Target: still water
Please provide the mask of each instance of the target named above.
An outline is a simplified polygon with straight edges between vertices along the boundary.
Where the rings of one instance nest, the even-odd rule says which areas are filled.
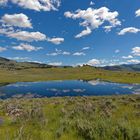
[[[0,88],[0,98],[3,99],[14,97],[20,98],[21,97],[25,97],[30,98],[35,97],[33,98],[42,97],[47,97],[66,96],[95,96],[110,95],[129,94],[140,94],[140,85],[138,84],[123,84],[107,82],[96,80],[89,81],[75,80],[70,80],[68,81],[57,81],[37,82],[20,82],[12,84],[5,85],[1,85]]]

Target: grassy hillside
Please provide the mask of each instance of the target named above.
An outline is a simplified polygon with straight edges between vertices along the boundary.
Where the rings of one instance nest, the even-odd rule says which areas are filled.
[[[53,66],[51,66],[46,64],[42,64],[33,62],[17,62],[6,58],[0,57],[0,68],[1,68],[9,70],[19,70],[23,69],[36,68],[49,68]]]
[[[107,97],[73,97],[42,99],[18,99],[0,100],[0,139],[3,140],[65,140],[140,140],[140,96],[109,96]]]
[[[28,69],[14,70],[0,69],[0,83],[7,83],[25,81],[37,81],[56,80],[70,80],[81,79],[86,80],[97,79],[99,78],[103,80],[111,81],[115,82],[132,83],[140,83],[140,73],[132,72],[124,72],[126,71],[119,72],[103,70],[102,69],[86,66],[83,67],[71,68],[70,67],[66,68],[32,68]]]
[[[37,81],[56,80],[73,80],[80,79],[87,80],[100,79],[114,82],[131,83],[140,83],[140,73],[131,71],[131,72],[123,70],[121,71],[107,70],[102,69],[89,66],[78,67],[72,68],[74,67],[56,67],[45,64],[42,64],[30,62],[18,62],[4,58],[0,57],[0,83],[5,83],[30,81]],[[137,67],[139,66],[138,64]]]

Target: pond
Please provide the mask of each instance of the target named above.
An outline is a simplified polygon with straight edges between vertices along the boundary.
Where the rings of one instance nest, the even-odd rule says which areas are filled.
[[[70,80],[68,81],[56,81],[36,82],[20,82],[12,84],[5,85],[1,85],[0,88],[0,98],[3,99],[14,97],[19,98],[23,97],[32,98],[48,97],[67,96],[99,96],[110,95],[129,94],[140,94],[140,85],[138,84],[125,84],[106,82],[98,80],[87,81],[79,80]]]

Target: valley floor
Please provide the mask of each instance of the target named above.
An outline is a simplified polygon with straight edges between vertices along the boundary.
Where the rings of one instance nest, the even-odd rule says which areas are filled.
[[[0,100],[0,140],[140,140],[140,95],[127,95],[125,96],[120,96],[86,97],[73,97],[53,98],[31,99],[14,99]]]
[[[36,81],[40,81],[57,80],[79,80],[77,79],[87,80],[100,79],[113,82],[128,83],[140,83],[140,73],[136,72],[120,71],[116,72],[114,71],[110,71],[104,70],[97,68],[86,66],[82,67],[70,68],[33,68],[17,70],[15,68],[14,70],[2,69],[1,67],[0,72],[0,83],[7,83],[20,82],[24,82],[29,81],[27,82]]]

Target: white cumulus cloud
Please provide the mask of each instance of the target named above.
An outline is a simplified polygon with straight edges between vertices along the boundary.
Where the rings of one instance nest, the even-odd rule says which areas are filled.
[[[82,50],[86,50],[90,49],[90,47],[83,47]]]
[[[75,36],[75,38],[80,38],[84,36],[86,36],[92,33],[91,29],[87,27],[88,28],[84,30],[80,33]]]
[[[76,52],[72,54],[75,56],[83,56],[87,55],[83,52]]]
[[[64,42],[64,38],[47,38],[47,41],[52,43],[58,45]]]
[[[90,3],[91,6],[95,4],[92,0]]]
[[[45,55],[50,56],[65,55],[70,55],[72,53],[69,52],[56,49],[55,48],[55,52],[49,53]]]
[[[20,61],[18,60],[22,61],[27,60],[30,58],[28,57],[10,57],[7,59],[17,60]]]
[[[19,14],[15,14],[9,15],[11,14],[6,14],[2,17],[1,21],[5,24],[10,26],[14,26],[26,28],[32,28],[32,25],[29,19],[25,14],[21,13]]]
[[[139,32],[140,32],[140,29],[133,27],[127,27],[129,28],[125,28],[121,30],[118,34],[119,35],[125,35],[127,33],[135,33],[135,34]]]
[[[92,59],[88,61],[87,64],[92,66],[96,66],[101,64],[100,60],[96,59]]]
[[[133,63],[137,64],[140,63],[140,60],[136,59],[132,59],[127,61],[129,63]]]
[[[122,56],[123,59],[132,59],[134,57],[131,55],[127,55],[129,56]]]
[[[132,48],[132,54],[136,56],[140,56],[140,47],[136,47]]]
[[[7,28],[0,28],[0,34],[4,35],[8,37],[16,39],[22,41],[30,42],[37,41],[47,41],[52,43],[56,45],[58,45],[62,43],[63,41],[64,43],[64,38],[50,38],[46,36],[46,35],[42,33],[37,31],[38,32],[32,32],[26,31],[16,30],[15,31],[13,27],[7,27],[9,28],[5,27]]]
[[[62,64],[62,62],[51,62],[47,64],[55,66],[61,66]]]
[[[34,32],[22,31],[18,31],[16,32],[10,32],[6,35],[9,37],[14,38],[18,40],[26,41],[30,42],[35,41],[41,41],[46,40],[46,35],[39,32]]]
[[[3,5],[7,4],[8,2],[8,1],[13,3],[14,4],[15,4],[23,8],[28,9],[34,10],[37,11],[45,11],[58,10],[56,9],[60,6],[61,2],[60,0],[1,0],[0,4]]]
[[[138,17],[140,16],[140,9],[138,9],[135,13],[137,18]]]
[[[85,29],[84,31],[80,33],[79,38],[85,35],[87,35],[91,33],[91,31],[95,29],[100,27],[102,25],[107,22],[109,23],[110,29],[111,31],[111,28],[121,25],[121,23],[118,19],[117,16],[118,18],[119,13],[116,11],[112,12],[106,7],[102,7],[98,9],[89,8],[85,10],[83,10],[79,9],[74,12],[72,12],[68,11],[64,13],[65,17],[74,19],[74,20],[78,19],[82,19],[84,21],[79,23],[80,25],[81,26],[86,27],[86,31]]]
[[[17,46],[13,46],[12,48],[16,50],[25,51],[31,52],[32,51],[37,51],[44,48],[40,47],[36,47],[28,44],[25,44],[21,43],[21,44]]]
[[[8,48],[0,47],[0,52],[6,51],[7,49]]]

